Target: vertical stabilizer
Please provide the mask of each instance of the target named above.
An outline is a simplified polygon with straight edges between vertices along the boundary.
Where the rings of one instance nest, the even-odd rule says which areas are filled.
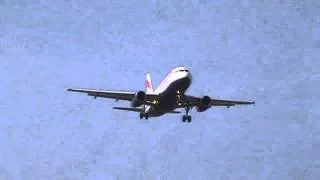
[[[151,76],[149,72],[146,74],[146,79],[145,83],[146,93],[152,93],[153,91],[153,87],[151,79]]]

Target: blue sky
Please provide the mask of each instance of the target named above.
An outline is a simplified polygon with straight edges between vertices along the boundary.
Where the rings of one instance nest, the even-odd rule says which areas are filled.
[[[0,102],[0,179],[312,179],[319,179],[320,173],[320,123],[319,92],[320,22],[318,1],[216,1],[102,1],[90,1],[77,0],[48,2],[24,1],[0,1],[0,73],[1,79]],[[186,65],[192,72],[194,81],[188,93],[195,95],[207,95],[218,98],[254,100],[258,103],[253,106],[227,108],[213,108],[203,113],[191,112],[194,120],[191,124],[182,124],[180,115],[169,115],[142,122],[135,113],[112,110],[112,106],[129,106],[128,102],[116,102],[104,99],[93,99],[85,95],[64,92],[65,87],[73,87],[136,90],[144,89],[144,74],[149,71],[156,86],[169,70],[178,65]]]

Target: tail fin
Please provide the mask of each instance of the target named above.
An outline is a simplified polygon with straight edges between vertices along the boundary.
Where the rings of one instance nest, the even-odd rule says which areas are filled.
[[[151,76],[149,72],[146,74],[146,79],[145,84],[146,92],[148,93],[152,93],[153,91],[153,84],[152,86]]]

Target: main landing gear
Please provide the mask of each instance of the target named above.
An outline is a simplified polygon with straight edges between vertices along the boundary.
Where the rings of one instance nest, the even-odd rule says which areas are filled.
[[[186,123],[185,122],[191,123],[190,122],[192,121],[192,117],[189,115],[188,114],[190,110],[190,106],[189,106],[188,102],[186,102],[186,106],[185,108],[186,114],[182,116],[182,122]],[[177,102],[179,105],[184,103],[184,96],[180,94],[179,90],[177,93]]]
[[[149,114],[145,113],[140,112],[140,119],[146,118],[145,119],[147,120],[149,116],[147,115]]]
[[[186,115],[183,115],[182,120],[184,122],[188,122],[189,124],[192,120],[192,117],[189,115],[188,115],[190,108],[188,107],[185,108],[186,112]]]

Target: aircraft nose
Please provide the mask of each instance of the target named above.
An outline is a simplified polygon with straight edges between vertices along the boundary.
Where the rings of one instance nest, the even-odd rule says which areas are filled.
[[[192,80],[192,76],[190,72],[186,72],[185,77],[190,78],[188,79]]]
[[[192,80],[192,76],[190,72],[188,74],[189,79]]]

